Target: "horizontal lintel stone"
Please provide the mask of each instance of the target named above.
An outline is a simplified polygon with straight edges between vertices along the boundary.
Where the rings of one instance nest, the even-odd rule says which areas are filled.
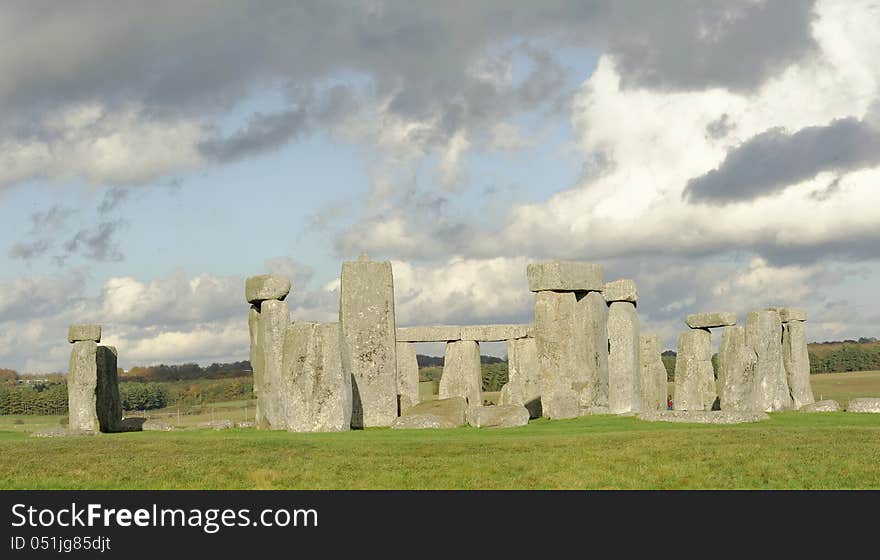
[[[533,337],[535,332],[532,324],[500,324],[495,325],[455,326],[446,325],[405,327],[397,328],[396,338],[398,342],[445,342],[461,340],[484,342],[499,342],[514,339]]]
[[[712,328],[736,325],[737,321],[736,313],[726,312],[703,312],[688,315],[685,321],[690,328],[699,329]]]
[[[533,292],[546,291],[600,291],[604,290],[603,275],[603,267],[598,264],[569,261],[550,261],[552,262],[535,263],[527,265],[527,274],[529,290]]]

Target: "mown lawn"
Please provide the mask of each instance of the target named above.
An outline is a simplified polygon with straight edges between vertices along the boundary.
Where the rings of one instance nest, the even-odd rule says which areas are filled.
[[[522,428],[503,430],[462,428],[453,430],[403,431],[380,429],[333,434],[298,434],[249,430],[126,433],[67,438],[31,438],[22,433],[0,432],[0,488],[131,489],[287,489],[556,489],[805,488],[880,488],[880,415],[847,413],[807,414],[793,412],[774,414],[768,422],[733,426],[710,426],[643,422],[635,418],[604,416],[561,421],[537,420]]]

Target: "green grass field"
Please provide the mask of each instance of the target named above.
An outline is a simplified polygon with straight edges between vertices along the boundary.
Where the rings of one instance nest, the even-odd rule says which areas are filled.
[[[126,433],[64,438],[31,438],[26,432],[59,425],[62,417],[0,417],[0,489],[62,488],[67,489],[351,489],[612,489],[801,489],[880,488],[880,415],[845,413],[807,414],[788,412],[772,414],[768,422],[730,426],[647,423],[631,417],[597,416],[561,421],[535,420],[525,427],[502,430],[463,428],[452,430],[408,430],[372,429],[332,434],[299,434],[248,429]],[[843,403],[856,396],[880,396],[880,372],[812,375],[815,397],[834,398]],[[190,427],[211,419],[211,407],[216,419],[239,419],[244,402],[208,405],[198,414],[183,417]]]

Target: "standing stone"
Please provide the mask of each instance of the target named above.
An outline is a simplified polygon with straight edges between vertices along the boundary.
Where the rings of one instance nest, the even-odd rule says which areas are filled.
[[[393,279],[391,262],[357,261],[343,263],[341,278],[339,318],[342,330],[342,359],[344,370],[352,375],[353,402],[352,427],[389,426],[397,416],[398,409],[397,394],[396,334]]]
[[[479,343],[472,341],[454,341],[447,343],[444,360],[444,365],[439,388],[439,399],[445,399],[456,397],[466,398],[469,406],[482,406],[482,379],[480,358]]]
[[[660,336],[655,335],[640,336],[640,356],[641,411],[667,410],[667,371],[662,361]]]
[[[578,337],[576,333],[578,300],[575,292],[563,292],[541,291],[536,294],[535,312],[536,344],[539,366],[539,379],[543,416],[550,418],[571,418],[579,414],[572,409],[579,407],[579,396],[575,388],[577,382],[575,372],[579,351],[584,357],[586,352],[586,344],[578,344]]]
[[[260,427],[276,430],[287,430],[287,409],[288,401],[285,397],[283,380],[284,372],[284,346],[285,332],[290,322],[290,313],[287,303],[277,300],[265,300],[260,305],[256,342],[252,349],[252,354],[257,353],[257,361],[251,365],[254,372],[255,392],[258,397],[258,408],[260,416]]]
[[[95,397],[96,414],[100,431],[105,432],[115,432],[121,430],[122,418],[122,409],[118,385],[117,364],[117,351],[115,347],[107,346],[98,346],[96,354],[96,371],[97,375]]]
[[[67,379],[69,418],[69,426],[70,430],[93,432],[98,430],[99,426],[96,411],[97,365],[97,342],[91,341],[77,341],[73,343],[71,354]]]
[[[799,409],[805,405],[815,402],[810,382],[810,367],[805,330],[805,322],[796,320],[792,320],[783,324],[783,360],[794,408]]]
[[[580,334],[584,337],[582,342],[586,363],[584,370],[584,376],[587,384],[585,390],[581,391],[580,405],[589,408],[608,407],[609,375],[609,367],[607,319],[608,308],[602,293],[593,291],[587,293],[578,300],[578,316],[582,318],[583,325],[580,329]]]
[[[755,379],[755,395],[757,410],[768,412],[788,409],[792,408],[792,400],[783,362],[782,349],[782,323],[778,312],[774,310],[750,311],[745,326],[745,342],[757,355]]]
[[[508,340],[508,381],[502,388],[499,404],[504,405],[522,405],[529,411],[530,418],[539,418],[542,414],[541,391],[539,377],[539,366],[536,340],[532,338]]]
[[[641,390],[639,353],[640,349],[638,317],[634,303],[626,301],[617,301],[610,304],[608,315],[607,326],[609,342],[609,409],[611,413],[617,414],[640,411],[641,403]]]
[[[755,380],[757,364],[757,356],[753,350],[745,344],[745,336],[743,326],[726,326],[723,331],[718,356],[718,384],[721,388],[720,406],[722,410],[731,411],[761,411],[756,399]]]
[[[396,348],[397,380],[399,409],[401,414],[406,410],[420,402],[419,391],[419,370],[415,346],[413,343],[403,342],[397,342]]]
[[[279,393],[286,403],[286,429],[297,432],[315,432],[346,431],[350,429],[352,404],[351,383],[350,377],[343,372],[340,349],[340,331],[338,323],[321,324],[311,322],[297,321],[287,327],[284,342],[284,373],[282,386]]]
[[[673,406],[674,410],[699,411],[710,411],[716,398],[716,391],[714,373],[711,361],[711,336],[709,330],[699,329],[689,329],[682,332],[679,337],[678,350],[675,369],[675,384]]]
[[[253,377],[253,392],[256,398],[255,415],[255,427],[258,429],[270,429],[263,410],[266,402],[261,393],[263,389],[263,374],[265,367],[264,353],[260,344],[261,339],[260,330],[260,309],[258,305],[251,305],[248,322],[249,326],[250,342],[250,360]]]

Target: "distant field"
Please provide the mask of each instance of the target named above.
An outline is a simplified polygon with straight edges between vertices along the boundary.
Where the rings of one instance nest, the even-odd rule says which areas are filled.
[[[736,426],[711,426],[644,422],[632,417],[595,416],[563,421],[535,420],[525,427],[503,430],[463,428],[448,430],[401,431],[382,428],[333,434],[300,434],[242,429],[223,431],[145,432],[65,438],[30,438],[21,433],[0,432],[0,488],[145,489],[278,488],[436,489],[681,488],[880,488],[880,415],[847,413],[809,414],[791,412],[774,414],[769,422]]]
[[[852,398],[861,397],[880,397],[880,371],[863,371],[861,372],[831,373],[825,374],[814,374],[809,376],[815,399],[834,399],[844,404]]]

